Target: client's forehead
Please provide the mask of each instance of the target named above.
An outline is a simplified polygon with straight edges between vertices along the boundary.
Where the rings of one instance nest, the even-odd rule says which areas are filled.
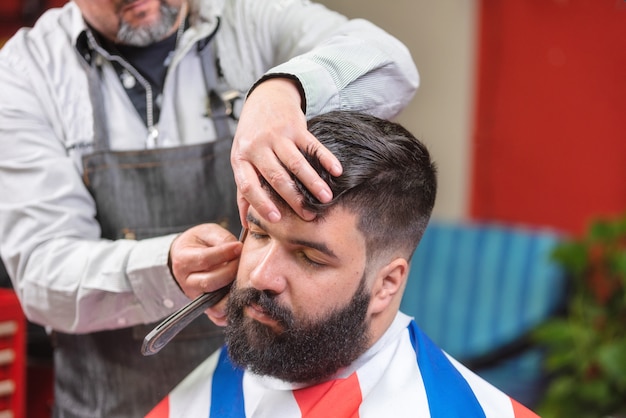
[[[323,218],[312,221],[305,221],[293,212],[284,213],[280,221],[276,223],[271,223],[262,219],[256,210],[250,206],[247,217],[249,223],[261,229],[267,234],[278,240],[295,243],[299,242],[308,243],[312,246],[324,247],[329,253],[342,254],[347,249],[351,251],[365,251],[364,237],[357,227],[357,216],[344,208],[339,206],[330,209]]]

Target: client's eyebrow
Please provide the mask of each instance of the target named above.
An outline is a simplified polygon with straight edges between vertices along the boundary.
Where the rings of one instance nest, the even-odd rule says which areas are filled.
[[[253,224],[257,226],[263,230],[267,230],[266,229],[262,223],[261,220],[258,219],[249,213],[248,213],[246,217],[246,219],[248,222]]]
[[[303,240],[290,240],[290,243],[297,245],[311,248],[320,252],[334,259],[338,259],[334,252],[324,243],[315,242],[311,241]]]
[[[323,242],[318,242],[300,239],[290,239],[287,241],[291,244],[311,248],[324,254],[334,259],[338,259],[337,255]],[[247,221],[257,226],[263,230],[263,231],[267,231],[262,221],[250,214],[246,216]]]

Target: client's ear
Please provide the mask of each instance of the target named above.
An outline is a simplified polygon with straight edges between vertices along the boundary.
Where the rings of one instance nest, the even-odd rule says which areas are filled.
[[[370,314],[376,314],[382,312],[393,302],[397,300],[399,306],[399,300],[403,291],[408,274],[408,263],[406,259],[402,258],[396,258],[387,264],[381,267],[372,286],[372,293],[370,304]]]

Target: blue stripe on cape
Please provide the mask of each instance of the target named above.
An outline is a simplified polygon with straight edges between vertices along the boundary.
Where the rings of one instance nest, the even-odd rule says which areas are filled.
[[[468,383],[440,349],[421,331],[413,320],[408,327],[410,337],[416,356],[424,384],[430,411],[432,418],[484,418],[485,414]],[[244,371],[232,364],[227,354],[227,350],[223,348],[221,352],[213,378],[211,400],[210,418],[245,418],[243,387],[242,383]]]

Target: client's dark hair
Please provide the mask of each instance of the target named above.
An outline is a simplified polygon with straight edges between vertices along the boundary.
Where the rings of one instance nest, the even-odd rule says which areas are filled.
[[[312,166],[329,185],[334,197],[330,203],[322,204],[298,181],[294,178],[297,187],[303,197],[303,207],[322,219],[329,209],[336,206],[341,206],[358,215],[358,227],[365,237],[368,255],[387,250],[405,250],[409,258],[422,236],[429,220],[435,201],[437,185],[436,168],[426,147],[401,125],[366,114],[347,111],[335,111],[312,118],[308,123],[309,131],[338,158],[344,170],[340,177],[332,177],[321,165],[315,150],[303,150],[303,154]],[[282,201],[274,191],[275,200]]]

